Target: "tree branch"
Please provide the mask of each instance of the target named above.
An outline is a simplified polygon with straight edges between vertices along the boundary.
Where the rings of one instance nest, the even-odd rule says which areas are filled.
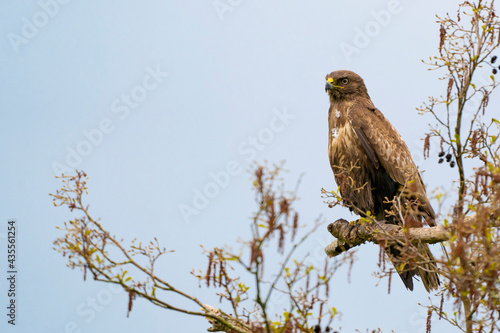
[[[231,324],[238,329],[238,332],[249,333],[253,333],[247,327],[243,326],[241,322],[235,318],[207,304],[201,309],[212,316],[206,318],[212,326],[212,327],[206,330],[209,332],[236,332],[223,323],[213,318],[215,317],[224,318],[225,321]]]
[[[377,244],[382,241],[401,242],[405,242],[409,239],[413,242],[430,243],[430,244],[442,242],[449,239],[449,234],[444,227],[440,226],[425,228],[412,228],[406,229],[398,225],[388,224],[383,221],[364,222],[352,223],[343,219],[339,219],[328,226],[328,230],[337,240],[334,241],[325,248],[326,254],[330,257],[336,256],[352,248],[360,245],[366,242],[372,242]]]
[[[325,253],[330,257],[334,257],[366,242],[372,242],[376,244],[383,242],[406,243],[409,239],[413,243],[426,243],[430,244],[439,243],[447,240],[451,238],[450,228],[454,228],[454,223],[451,223],[447,229],[443,226],[438,226],[426,228],[410,228],[406,229],[399,225],[389,224],[384,221],[375,221],[377,220],[362,222],[357,221],[350,222],[343,219],[339,219],[328,225],[328,231],[337,239],[325,247]],[[500,228],[500,210],[496,210],[482,218],[488,223],[488,227],[493,228]],[[465,218],[463,222],[471,225],[481,218],[476,215],[472,215]]]

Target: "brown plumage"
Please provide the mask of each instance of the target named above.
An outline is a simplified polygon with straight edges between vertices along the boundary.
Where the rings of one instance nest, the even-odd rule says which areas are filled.
[[[362,78],[354,72],[341,70],[327,74],[325,89],[330,97],[329,120],[329,140],[328,147],[330,163],[344,203],[355,213],[362,215],[368,212],[378,220],[386,220],[391,223],[404,225],[408,227],[422,227],[424,222],[431,226],[435,225],[435,213],[427,197],[425,188],[408,148],[401,136],[392,125],[372,103]],[[427,291],[437,288],[439,284],[436,264],[427,244],[418,244],[418,257],[409,263],[404,260],[404,256],[397,246],[389,246],[386,251],[407,288],[413,290],[413,276],[419,275]],[[399,206],[399,211],[395,206]]]

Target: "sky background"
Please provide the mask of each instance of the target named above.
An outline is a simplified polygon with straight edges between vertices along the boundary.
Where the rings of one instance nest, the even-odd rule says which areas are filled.
[[[456,13],[458,1],[296,1],[280,2],[236,0],[172,1],[5,1],[0,4],[0,109],[0,186],[3,195],[0,204],[0,276],[5,276],[7,219],[14,218],[18,221],[18,303],[17,326],[6,324],[6,278],[0,278],[0,331],[5,332],[74,332],[204,332],[208,327],[206,320],[160,309],[139,299],[126,319],[127,294],[110,290],[105,284],[83,280],[82,273],[65,267],[66,259],[52,249],[54,240],[63,234],[55,228],[74,216],[63,208],[54,208],[49,195],[61,185],[54,177],[61,170],[83,169],[90,177],[88,198],[92,214],[112,233],[129,240],[135,237],[146,242],[156,236],[165,247],[177,250],[164,259],[159,275],[208,304],[219,306],[212,290],[200,289],[189,271],[207,266],[199,244],[207,248],[235,243],[237,237],[247,235],[254,205],[248,171],[252,161],[275,163],[286,159],[288,189],[292,189],[298,177],[304,172],[297,205],[302,224],[312,224],[321,214],[328,223],[340,218],[355,219],[345,208],[329,209],[321,197],[320,189],[336,189],[327,154],[327,113],[329,102],[324,90],[324,75],[338,69],[350,69],[363,76],[372,100],[401,133],[411,151],[430,192],[437,188],[450,189],[454,173],[447,165],[437,165],[437,147],[433,146],[431,160],[423,160],[422,139],[431,119],[419,115],[415,109],[430,96],[445,93],[445,82],[437,80],[442,73],[428,70],[421,60],[436,55],[440,32],[434,14]],[[386,281],[376,287],[377,246],[361,246],[349,283],[344,269],[332,279],[329,305],[337,308],[343,316],[333,324],[344,332],[380,328],[385,332],[425,332],[426,309],[417,304],[427,304],[429,296],[419,282],[412,294],[396,279],[388,295]],[[182,207],[195,207],[196,191],[203,191],[214,175],[226,169],[229,162],[238,166],[237,171],[195,215],[181,214]],[[324,263],[323,247],[333,240],[324,225],[307,244],[311,260]],[[452,332],[450,325],[434,320],[434,330]],[[91,298],[103,300],[95,311],[87,304]],[[255,149],[251,147],[254,138],[260,138]],[[498,105],[493,95],[491,105]]]

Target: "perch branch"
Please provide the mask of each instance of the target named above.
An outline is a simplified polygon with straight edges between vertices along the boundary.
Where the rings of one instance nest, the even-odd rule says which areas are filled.
[[[336,256],[352,248],[360,245],[366,242],[372,242],[377,244],[382,241],[401,242],[405,242],[409,239],[413,242],[429,243],[431,244],[445,241],[449,239],[449,235],[445,228],[441,226],[437,226],[428,228],[412,228],[406,229],[400,226],[391,224],[386,224],[385,221],[374,221],[371,223],[352,223],[343,219],[339,219],[328,226],[328,230],[337,240],[334,241],[325,248],[326,254],[330,257]]]
[[[404,243],[410,240],[415,243],[425,243],[432,244],[442,242],[447,240],[451,237],[448,229],[442,226],[438,226],[426,228],[410,228],[406,229],[401,226],[392,224],[388,224],[384,221],[377,221],[360,223],[350,222],[343,219],[339,219],[328,226],[328,231],[337,239],[324,248],[326,253],[330,258],[336,256],[368,241],[378,244],[380,242],[399,242]],[[486,219],[490,227],[500,227],[500,211],[495,211],[487,216]],[[465,218],[464,222],[467,224],[473,224],[478,217],[474,215]],[[448,226],[453,229],[453,222]]]

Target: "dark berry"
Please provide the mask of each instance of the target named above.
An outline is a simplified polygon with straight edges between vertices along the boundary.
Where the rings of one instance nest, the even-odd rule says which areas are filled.
[[[453,161],[450,162],[450,166],[452,169],[455,165],[455,162]]]
[[[440,158],[438,161],[439,164],[443,163],[444,159],[443,161],[443,158]]]
[[[449,152],[445,157],[447,162],[450,162],[452,157],[452,156]]]
[[[443,157],[445,154],[442,150],[438,155],[439,157]]]
[[[497,69],[494,68],[492,71],[493,74],[497,74]]]
[[[496,59],[497,61],[497,56],[496,55],[491,58],[491,62],[492,64],[495,63]]]

